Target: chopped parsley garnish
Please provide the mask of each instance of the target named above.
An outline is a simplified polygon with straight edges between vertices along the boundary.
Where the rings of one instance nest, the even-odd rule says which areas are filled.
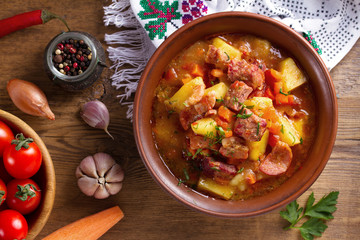
[[[196,159],[194,158],[203,150],[200,148],[198,149],[197,150],[193,156],[192,159]]]
[[[256,135],[259,135],[260,123],[259,121],[257,124],[257,128]]]
[[[300,139],[300,144],[303,144],[303,140],[301,136]]]
[[[211,167],[211,169],[216,171],[220,171],[221,170],[215,167]]]
[[[186,181],[188,181],[190,178],[186,168],[183,169],[183,170]]]
[[[219,127],[220,126],[215,126],[215,129],[218,130],[220,135],[225,136],[225,132],[221,126]]]
[[[244,168],[243,166],[242,168],[237,171],[238,174],[242,172],[243,172]]]
[[[224,100],[221,96],[221,99],[216,99],[216,102],[221,103],[219,102],[224,102]]]
[[[227,55],[228,58],[227,61],[231,60],[230,59],[230,57],[227,52],[223,52]]]
[[[296,140],[295,136],[289,131],[289,134],[293,137],[293,141],[292,144],[294,144]]]
[[[244,113],[240,114],[242,113],[240,113],[234,116],[237,118],[246,119],[252,116],[254,114],[252,112],[248,114]]]
[[[283,134],[284,134],[284,127],[282,123],[280,132]]]
[[[282,90],[282,88],[280,88],[279,93],[284,95],[287,96],[290,94],[288,93],[284,93]]]
[[[256,106],[254,105],[249,105],[251,106],[246,106],[247,109],[252,109]]]

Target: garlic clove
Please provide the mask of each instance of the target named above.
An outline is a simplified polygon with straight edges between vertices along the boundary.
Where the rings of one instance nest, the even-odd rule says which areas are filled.
[[[111,183],[122,182],[124,178],[124,173],[120,165],[116,164],[107,172],[105,179],[106,177],[106,182]]]
[[[84,158],[81,162],[79,166],[79,167],[83,174],[84,174],[90,177],[97,178],[98,178],[97,169],[96,164],[93,157],[91,156],[87,156],[89,157]]]
[[[107,190],[110,194],[110,195],[114,195],[118,193],[122,188],[123,184],[121,181],[120,183],[118,182],[114,183],[106,183],[105,186]]]
[[[105,177],[105,174],[111,169],[114,164],[116,164],[115,160],[108,154],[104,153],[96,153],[93,157],[96,166],[97,174],[101,177]]]
[[[82,176],[84,177],[79,178],[77,183],[78,185],[78,186],[83,193],[88,196],[93,196],[96,192],[100,185],[98,183],[97,179],[86,176]]]
[[[102,129],[114,140],[113,136],[109,133],[108,128],[108,127],[110,120],[109,112],[105,104],[98,100],[93,100],[95,101],[91,101],[84,104],[81,109],[80,114],[82,118],[86,123],[92,127]]]
[[[110,194],[104,185],[99,185],[98,189],[96,191],[93,196],[97,199],[104,199],[109,197],[110,195]]]

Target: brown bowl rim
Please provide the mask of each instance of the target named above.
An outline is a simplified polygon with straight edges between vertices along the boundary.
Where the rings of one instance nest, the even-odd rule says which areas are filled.
[[[7,124],[12,128],[16,128],[22,131],[25,136],[33,138],[36,143],[41,151],[43,158],[42,167],[45,167],[46,179],[47,179],[46,186],[46,192],[42,196],[41,203],[39,207],[34,213],[40,211],[35,222],[31,227],[31,229],[29,224],[29,231],[26,239],[30,240],[35,238],[41,231],[47,222],[53,208],[55,197],[56,182],[54,166],[50,155],[48,151],[46,146],[38,134],[26,123],[22,120],[16,116],[10,113],[0,109],[0,120],[4,121]]]
[[[187,24],[180,28],[168,37],[157,49],[148,62],[139,81],[134,101],[133,122],[134,134],[137,147],[143,162],[150,174],[161,187],[164,190],[177,200],[189,207],[197,210],[201,212],[220,217],[233,218],[244,217],[248,217],[266,213],[279,208],[295,200],[309,188],[316,180],[320,175],[329,160],[336,137],[338,120],[338,109],[335,89],[330,75],[325,64],[319,55],[311,45],[297,32],[279,21],[263,15],[245,12],[235,12],[229,12],[215,13],[197,19]],[[320,67],[321,74],[326,78],[327,87],[331,98],[331,112],[333,112],[331,124],[329,124],[332,130],[329,135],[329,141],[323,158],[308,181],[294,192],[286,196],[282,196],[282,200],[276,203],[260,209],[250,212],[220,212],[207,208],[200,207],[195,202],[185,201],[184,194],[178,195],[166,184],[172,182],[165,176],[159,176],[151,164],[151,161],[146,154],[141,138],[140,124],[141,122],[141,113],[138,108],[141,104],[141,97],[144,90],[144,84],[148,74],[152,69],[158,57],[168,46],[168,45],[186,31],[192,28],[197,24],[210,20],[217,19],[226,18],[231,17],[250,18],[269,23],[283,31],[287,32],[293,36],[307,51],[311,52],[311,55]],[[183,186],[179,186],[182,190],[176,192],[186,191],[191,192],[196,192],[189,188]],[[236,201],[228,201],[230,205]],[[223,200],[214,200],[217,201],[225,201]],[[168,167],[163,163],[166,168]]]

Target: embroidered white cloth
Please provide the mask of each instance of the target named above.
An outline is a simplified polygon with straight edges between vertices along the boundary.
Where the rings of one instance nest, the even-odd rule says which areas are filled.
[[[129,105],[128,118],[132,117],[132,102],[126,101],[136,90],[138,80],[148,60],[159,45],[173,32],[190,21],[209,14],[226,11],[243,11],[261,14],[277,19],[301,33],[316,49],[330,71],[349,52],[360,36],[360,0],[280,0],[139,0],[112,0],[112,4],[104,8],[104,22],[106,26],[111,24],[125,28],[118,32],[110,35],[105,35],[106,44],[117,46],[108,48],[109,57],[113,64],[115,72],[111,79],[114,86],[119,89],[123,89],[124,93],[119,95],[120,102]]]

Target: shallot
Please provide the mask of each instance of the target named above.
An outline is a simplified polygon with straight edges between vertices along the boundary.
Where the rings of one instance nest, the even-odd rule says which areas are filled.
[[[80,114],[82,118],[86,123],[92,127],[102,129],[113,139],[114,139],[112,135],[109,133],[108,128],[109,123],[110,119],[109,112],[105,104],[98,100],[96,100],[85,103],[82,107]]]
[[[76,171],[77,182],[78,186],[83,193],[88,196],[92,196],[97,199],[103,199],[116,194],[121,190],[122,186],[122,182],[124,178],[124,173],[120,165],[116,163],[114,159],[108,154],[104,153],[97,153],[92,156],[88,156],[82,160]]]
[[[55,116],[49,107],[47,99],[43,91],[37,86],[33,83],[26,81],[18,79],[13,79],[8,82],[7,86],[7,90],[10,97],[14,104],[22,111],[28,114],[35,116],[40,116],[45,117],[51,120],[55,120]]]

